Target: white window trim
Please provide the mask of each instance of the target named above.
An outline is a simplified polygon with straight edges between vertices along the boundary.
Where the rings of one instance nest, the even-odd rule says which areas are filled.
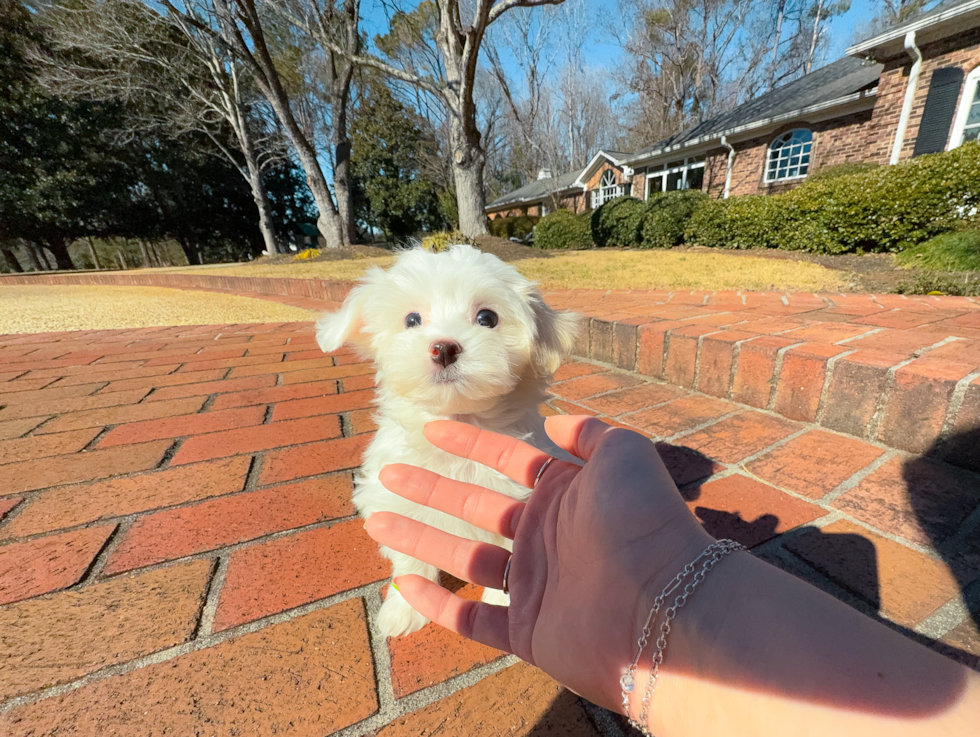
[[[776,184],[797,181],[804,179],[808,176],[810,165],[812,162],[814,138],[812,129],[803,127],[804,128],[795,128],[789,131],[785,131],[775,138],[771,140],[766,149],[766,155],[764,161],[764,183],[769,184]],[[769,171],[773,144],[778,140],[788,133],[792,133],[797,130],[807,130],[811,133],[810,150],[808,153],[807,168],[807,173],[791,177],[771,178]]]
[[[687,157],[682,164],[669,168],[663,168],[653,171],[647,171],[646,175],[647,183],[644,194],[644,199],[647,199],[649,195],[649,180],[658,177],[662,177],[661,188],[661,192],[666,192],[666,184],[668,175],[672,173],[682,172],[682,182],[686,185],[689,171],[699,169],[705,168],[706,162],[704,157]],[[695,161],[696,158],[700,158],[700,161]]]
[[[608,201],[624,195],[627,190],[626,185],[619,185],[615,184],[615,174],[611,169],[607,169],[602,175],[597,189],[591,191],[591,197],[592,209],[596,209]],[[603,180],[607,180],[607,174],[613,183],[611,184],[603,184]]]
[[[960,103],[948,143],[947,150],[951,150],[963,144],[963,134],[970,108],[976,95],[978,82],[980,82],[980,67],[976,67],[966,78],[962,87]]]

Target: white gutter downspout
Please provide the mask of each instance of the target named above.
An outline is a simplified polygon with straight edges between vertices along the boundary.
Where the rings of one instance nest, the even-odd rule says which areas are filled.
[[[909,31],[906,35],[904,41],[905,49],[915,56],[915,60],[911,68],[902,109],[890,157],[890,165],[897,164],[903,147],[906,129],[911,112],[923,57],[915,42],[916,35],[915,31]]]
[[[735,148],[728,142],[727,138],[724,134],[721,138],[720,142],[722,146],[728,149],[727,168],[723,195],[723,199],[729,199],[731,178],[735,154]]]

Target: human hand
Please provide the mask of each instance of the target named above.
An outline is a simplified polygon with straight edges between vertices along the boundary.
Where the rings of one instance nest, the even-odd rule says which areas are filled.
[[[655,597],[671,578],[713,541],[688,510],[651,442],[641,435],[586,417],[548,417],[545,429],[555,444],[587,462],[582,466],[555,460],[549,465],[526,504],[474,485],[454,481],[416,467],[399,464],[383,468],[379,479],[391,491],[417,503],[432,507],[515,541],[509,576],[510,607],[499,607],[462,599],[419,576],[402,576],[395,582],[405,599],[427,618],[464,636],[514,654],[539,667],[582,696],[608,708],[620,710],[619,678],[635,652],[637,638]],[[509,554],[504,548],[457,537],[393,513],[377,512],[365,523],[368,534],[384,545],[430,563],[459,578],[487,587],[500,588]],[[442,450],[490,466],[529,488],[549,456],[518,440],[457,422],[439,421],[426,425],[426,438]]]

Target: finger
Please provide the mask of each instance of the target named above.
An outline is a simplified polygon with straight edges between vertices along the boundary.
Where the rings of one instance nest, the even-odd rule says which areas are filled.
[[[460,579],[491,588],[501,588],[505,569],[511,553],[497,546],[455,536],[420,522],[389,512],[377,512],[371,516],[365,524],[365,530],[373,539],[392,549],[428,563]]]
[[[476,485],[455,481],[426,470],[405,464],[390,464],[380,471],[379,480],[389,490],[416,503],[444,512],[483,529],[510,538],[514,538],[524,504],[511,498]]]
[[[609,432],[630,432],[619,428],[613,427],[595,418],[588,416],[557,415],[546,418],[545,423],[545,430],[549,437],[561,448],[583,460],[588,461],[598,444]]]
[[[440,420],[427,423],[424,430],[426,438],[435,446],[452,454],[472,460],[494,469],[528,488],[532,488],[538,472],[551,456],[517,439],[477,428],[464,423],[446,420]]]
[[[509,639],[508,608],[465,600],[451,593],[437,584],[418,575],[405,575],[395,579],[396,586],[408,603],[422,615],[441,626],[465,637],[505,652],[512,652]]]

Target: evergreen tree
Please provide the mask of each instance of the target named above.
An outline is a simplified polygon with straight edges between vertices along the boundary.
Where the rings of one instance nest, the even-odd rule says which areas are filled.
[[[431,139],[424,135],[420,121],[395,98],[388,87],[378,77],[369,77],[351,121],[352,165],[355,217],[366,227],[382,231],[388,240],[404,238],[420,231],[438,229],[445,224],[441,214],[437,186],[421,175],[422,157],[425,147],[434,145]]]

